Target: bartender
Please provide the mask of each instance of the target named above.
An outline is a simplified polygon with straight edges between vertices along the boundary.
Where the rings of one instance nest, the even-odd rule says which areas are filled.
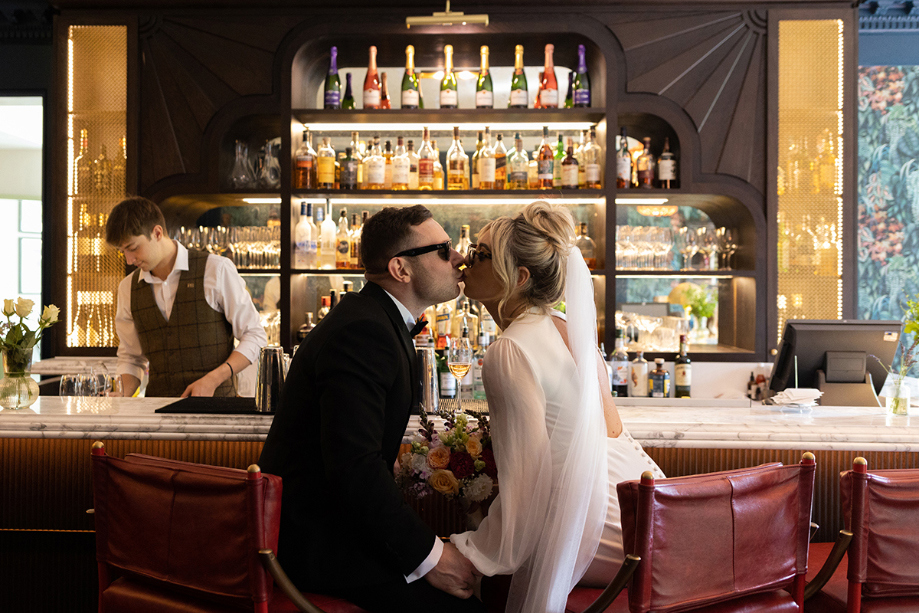
[[[230,259],[202,251],[188,249],[166,236],[164,216],[156,204],[145,198],[131,197],[115,205],[106,224],[106,241],[125,255],[126,264],[138,267],[119,283],[115,327],[119,338],[117,374],[121,376],[124,396],[132,396],[139,386],[145,369],[149,366],[148,397],[237,396],[237,374],[257,359],[260,349],[267,344],[267,338],[244,282]],[[234,350],[234,338],[239,341]]]

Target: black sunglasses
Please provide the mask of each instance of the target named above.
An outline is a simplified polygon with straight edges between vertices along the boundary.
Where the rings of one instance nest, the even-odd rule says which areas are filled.
[[[452,248],[452,240],[448,240],[448,241],[441,243],[410,249],[397,253],[394,257],[410,257],[422,255],[436,250],[441,259],[449,262]]]
[[[467,266],[471,268],[475,264],[476,260],[482,261],[484,260],[492,260],[492,254],[483,250],[476,244],[471,244],[467,250],[466,258],[468,262]]]

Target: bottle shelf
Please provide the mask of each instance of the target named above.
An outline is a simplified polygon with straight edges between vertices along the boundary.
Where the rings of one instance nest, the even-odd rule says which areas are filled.
[[[615,274],[617,278],[648,278],[652,277],[659,278],[679,279],[684,278],[730,278],[745,277],[750,278],[755,277],[755,271],[743,270],[692,271],[646,270],[648,271],[617,269]]]
[[[580,109],[390,109],[344,110],[293,109],[293,116],[311,130],[319,132],[348,131],[355,129],[365,132],[376,130],[390,132],[428,127],[433,132],[452,132],[453,126],[459,126],[461,130],[477,130],[488,124],[493,131],[518,129],[537,130],[548,124],[550,131],[586,129],[604,120],[606,112]]]
[[[459,204],[458,200],[476,197],[483,199],[481,204],[487,204],[484,199],[519,200],[523,203],[529,203],[533,198],[544,197],[551,194],[554,202],[571,203],[566,200],[588,200],[594,202],[606,198],[604,189],[559,189],[553,188],[540,190],[391,190],[295,190],[292,194],[293,198],[307,199],[320,197],[330,199],[334,202],[346,199],[372,200],[377,199],[385,200],[397,198],[436,200],[442,200],[449,204]],[[555,196],[562,196],[561,200]]]
[[[252,276],[263,275],[268,275],[273,276],[278,274],[281,272],[281,268],[237,268],[237,272],[241,275],[248,275]]]
[[[290,272],[293,274],[327,275],[363,275],[365,271],[362,269],[351,268],[345,269],[306,269],[292,268]]]

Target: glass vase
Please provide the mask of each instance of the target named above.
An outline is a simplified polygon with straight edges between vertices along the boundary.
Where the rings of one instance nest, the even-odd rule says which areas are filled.
[[[910,388],[899,381],[892,396],[886,396],[886,408],[888,412],[893,415],[908,415],[910,412]]]
[[[4,377],[0,382],[0,406],[7,409],[20,409],[30,407],[39,397],[39,388],[37,382],[31,377],[32,349],[16,349],[3,350],[2,357]]]

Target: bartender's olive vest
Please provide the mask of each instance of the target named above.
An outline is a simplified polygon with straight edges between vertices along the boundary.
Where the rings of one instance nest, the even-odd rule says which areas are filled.
[[[208,253],[195,250],[188,250],[188,270],[182,271],[169,321],[167,321],[156,304],[152,285],[141,279],[139,268],[133,275],[131,286],[131,310],[143,353],[150,363],[149,382],[145,393],[150,397],[179,397],[188,385],[214,369],[227,359],[235,347],[231,325],[223,314],[210,307],[205,298],[203,281]],[[220,384],[215,391],[214,396],[237,396],[236,376]]]

